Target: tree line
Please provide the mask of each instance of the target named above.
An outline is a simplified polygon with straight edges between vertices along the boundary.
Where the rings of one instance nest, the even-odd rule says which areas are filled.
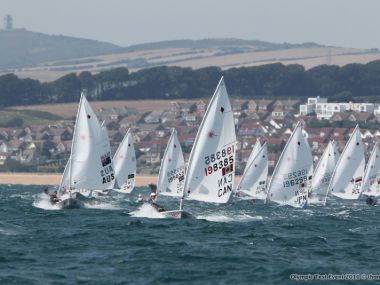
[[[42,83],[36,80],[19,78],[13,74],[0,75],[0,106],[7,106],[71,102],[79,102],[81,90],[86,90],[87,96],[94,100],[177,99],[210,98],[221,76],[224,75],[229,94],[233,97],[252,99],[265,98],[295,98],[319,96],[326,97],[331,101],[346,101],[350,100],[361,101],[369,100],[378,101],[380,93],[380,61],[375,61],[365,64],[349,64],[343,67],[323,65],[307,70],[301,65],[284,65],[280,63],[251,67],[232,68],[224,71],[218,67],[209,67],[198,69],[162,66],[146,69],[131,73],[127,68],[117,68],[95,74],[86,71],[79,74],[70,73],[52,82]]]

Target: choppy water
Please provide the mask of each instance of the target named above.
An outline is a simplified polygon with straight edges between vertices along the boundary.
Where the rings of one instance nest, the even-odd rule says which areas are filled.
[[[40,197],[41,187],[29,186],[0,186],[0,284],[235,284],[302,284],[288,279],[291,273],[305,274],[309,273],[338,274],[346,273],[361,274],[380,274],[380,207],[370,207],[359,201],[330,200],[327,206],[311,206],[305,210],[273,205],[255,204],[245,201],[223,206],[186,201],[186,209],[195,215],[198,219],[178,220],[163,220],[148,207],[134,202],[138,193],[148,193],[148,189],[138,188],[133,195],[114,194],[109,197],[98,198],[84,209],[68,210],[54,210]],[[160,203],[171,208],[178,208],[178,202],[170,198],[162,198]],[[357,284],[365,281],[333,281],[328,284]],[[325,281],[311,281],[307,284],[326,284]],[[364,284],[378,284],[368,281]]]

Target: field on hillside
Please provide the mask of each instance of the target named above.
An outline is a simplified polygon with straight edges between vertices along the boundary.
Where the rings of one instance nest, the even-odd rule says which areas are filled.
[[[380,53],[372,50],[357,49],[334,47],[300,47],[275,50],[247,51],[238,52],[240,51],[228,52],[218,48],[202,49],[180,48],[168,48],[110,54],[79,59],[70,61],[70,63],[60,62],[49,62],[44,65],[31,68],[21,68],[13,71],[18,76],[24,78],[28,77],[42,81],[51,81],[71,72],[75,72],[79,73],[86,70],[96,73],[103,70],[118,67],[127,67],[131,72],[144,68],[163,65],[197,68],[201,68],[209,66],[218,66],[224,69],[235,67],[250,66],[255,66],[280,62],[284,64],[298,64],[303,65],[307,69],[323,64],[329,64],[341,66],[351,63],[366,63],[371,61],[380,59]]]
[[[9,109],[5,110],[0,110],[0,127],[26,127],[32,125],[47,125],[63,118],[54,112],[46,111],[35,109],[36,110],[28,109],[30,110],[22,109]]]
[[[94,110],[97,110],[101,108],[106,108],[106,109],[114,107],[117,108],[125,107],[132,108],[136,108],[140,113],[150,112],[154,110],[166,110],[170,109],[171,101],[167,100],[132,100],[130,101],[125,100],[121,101],[89,101]],[[21,106],[13,107],[10,109],[14,110],[23,111],[27,110],[47,112],[51,113],[63,118],[71,118],[76,116],[78,105],[78,103],[66,103],[62,104],[49,104],[43,105]],[[175,101],[178,102],[186,102],[185,100]]]

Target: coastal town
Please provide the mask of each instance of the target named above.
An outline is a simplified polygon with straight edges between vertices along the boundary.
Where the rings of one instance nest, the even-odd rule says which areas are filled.
[[[339,149],[342,150],[356,124],[360,125],[367,156],[380,135],[379,127],[380,123],[380,104],[364,103],[329,103],[326,98],[308,98],[307,102],[292,99],[278,100],[263,99],[253,100],[232,99],[231,103],[233,109],[238,142],[238,149],[236,165],[237,175],[242,173],[253,146],[258,138],[268,144],[268,155],[270,172],[272,170],[295,125],[298,120],[303,120],[306,125],[305,131],[316,162],[330,140],[336,141]],[[128,100],[123,107],[103,108],[96,110],[99,121],[104,123],[107,128],[113,154],[129,128],[132,132],[135,144],[137,163],[137,173],[146,175],[157,174],[160,166],[160,162],[173,128],[177,130],[186,160],[188,159],[197,131],[207,107],[208,101],[203,99],[183,102],[175,101],[170,102],[168,109],[143,112],[128,106]],[[34,172],[62,172],[70,153],[75,117],[68,119],[60,120],[50,125],[40,125],[32,124],[26,127],[0,128],[0,166],[6,171],[23,171],[27,169]]]

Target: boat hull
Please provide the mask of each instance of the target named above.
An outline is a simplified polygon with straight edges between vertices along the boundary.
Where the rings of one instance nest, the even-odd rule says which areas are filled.
[[[164,211],[159,213],[165,217],[165,218],[176,219],[193,218],[194,218],[191,214],[183,210],[175,210],[171,211]]]
[[[74,209],[83,208],[84,206],[83,202],[80,201],[76,199],[72,198],[67,198],[69,199],[65,199],[57,203],[58,207],[62,209]]]

